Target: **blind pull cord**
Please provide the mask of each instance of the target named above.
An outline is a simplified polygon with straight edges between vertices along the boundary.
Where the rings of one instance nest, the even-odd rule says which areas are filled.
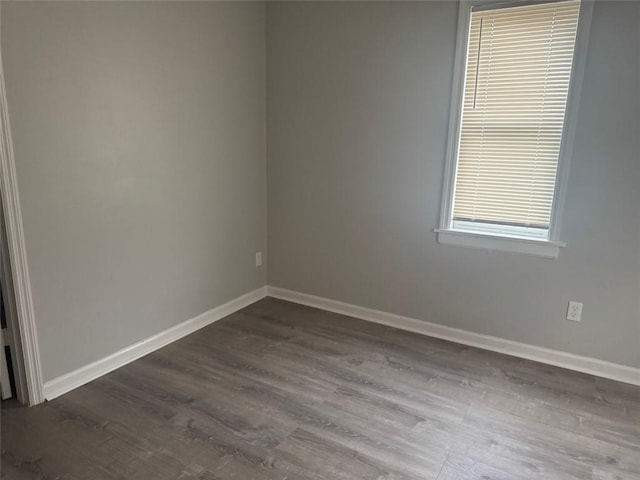
[[[475,82],[474,86],[474,90],[473,109],[477,108],[476,107],[477,90],[479,73],[479,69],[481,50],[481,46],[483,27],[483,16],[480,19],[480,25],[478,45],[478,51],[476,63]]]

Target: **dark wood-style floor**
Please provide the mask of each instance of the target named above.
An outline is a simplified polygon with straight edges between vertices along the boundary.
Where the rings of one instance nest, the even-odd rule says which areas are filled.
[[[640,388],[434,339],[267,298],[219,322],[51,402],[32,408],[2,408],[2,479],[286,479],[290,480],[343,479],[640,479]]]

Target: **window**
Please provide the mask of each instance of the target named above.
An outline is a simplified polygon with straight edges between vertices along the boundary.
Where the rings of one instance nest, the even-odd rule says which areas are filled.
[[[584,60],[583,47],[586,43],[585,17],[590,15],[590,6],[583,0],[492,3],[481,1],[461,2],[459,25],[456,80],[454,84],[445,194],[438,237],[441,243],[504,250],[556,258],[561,243],[558,239],[558,224],[577,107],[578,85]]]

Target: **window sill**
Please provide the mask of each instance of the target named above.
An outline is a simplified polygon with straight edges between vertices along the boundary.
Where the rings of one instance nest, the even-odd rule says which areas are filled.
[[[560,248],[567,245],[562,242],[520,238],[488,234],[447,229],[434,229],[438,236],[438,242],[443,244],[494,251],[500,251],[540,257],[554,259],[558,257]]]

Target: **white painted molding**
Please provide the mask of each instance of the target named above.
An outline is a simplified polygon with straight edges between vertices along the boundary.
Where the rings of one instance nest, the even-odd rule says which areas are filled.
[[[266,293],[266,287],[261,287],[177,325],[120,350],[106,357],[49,381],[44,384],[44,396],[47,400],[51,400],[131,362],[169,344],[221,319],[265,297]]]
[[[384,325],[432,337],[518,357],[631,384],[640,385],[640,369],[564,352],[454,328],[355,305],[272,286],[267,286],[268,296]]]
[[[487,251],[498,251],[512,253],[517,253],[525,255],[553,259],[557,258],[561,247],[566,245],[561,242],[552,242],[544,240],[539,241],[535,240],[495,236],[484,233],[469,232],[463,231],[434,229],[438,235],[438,242],[442,244],[479,249]]]
[[[560,148],[553,202],[551,222],[549,233],[549,239],[559,239],[567,192],[570,166],[573,155],[574,144],[578,121],[579,108],[581,100],[582,85],[585,71],[594,4],[594,0],[582,0],[580,5],[579,20],[576,39],[574,58],[570,80],[565,116],[564,132]]]
[[[33,405],[43,402],[43,383],[40,357],[27,259],[21,211],[20,206],[15,161],[11,136],[1,56],[0,59],[0,181],[3,211],[5,219],[8,246],[19,329],[19,334],[22,347],[25,378],[28,392],[28,404]]]

